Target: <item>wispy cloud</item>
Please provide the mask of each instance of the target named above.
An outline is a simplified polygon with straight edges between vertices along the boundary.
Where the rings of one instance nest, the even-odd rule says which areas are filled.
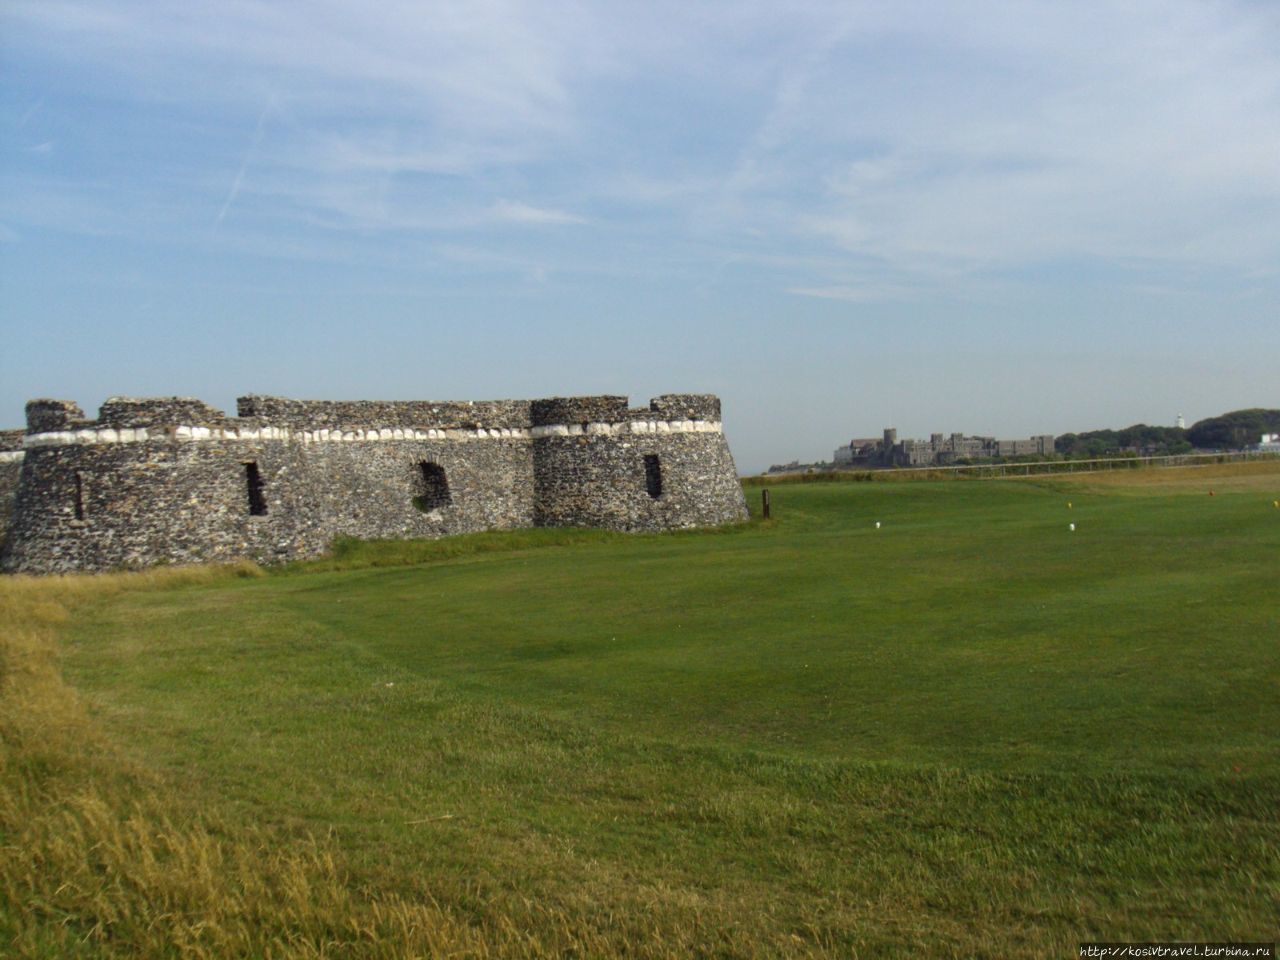
[[[517,201],[499,199],[492,205],[491,212],[494,219],[508,223],[538,225],[554,225],[583,224],[587,222],[586,218],[560,210],[536,207]]]
[[[578,225],[597,238],[626,235],[637,271],[653,270],[675,240],[735,249],[741,240],[799,265],[780,272],[778,288],[812,296],[866,289],[847,282],[847,262],[874,258],[884,269],[869,287],[891,292],[910,281],[1040,262],[1136,258],[1225,265],[1253,273],[1280,259],[1280,8],[1231,0],[1143,0],[1127,5],[997,0],[951,8],[922,0],[815,2],[796,12],[761,0],[690,5],[664,0],[632,10],[580,1],[552,8],[527,0],[495,0],[467,5],[390,0],[371,12],[336,0],[154,8],[122,0],[50,0],[6,9],[23,46],[97,76],[130,109],[156,113],[156,141],[142,147],[161,158],[179,151],[161,138],[195,130],[208,139],[208,167],[182,171],[211,195],[217,227],[250,195],[263,230],[317,223],[326,229],[446,235],[485,226]],[[247,150],[242,118],[260,110]],[[48,107],[38,98],[20,120]]]
[[[221,224],[225,218],[227,213],[239,194],[247,170],[261,142],[265,122],[268,114],[273,104],[273,99],[268,99],[259,114],[249,146],[245,153],[242,161],[229,189],[226,197],[215,219],[215,228]]]
[[[955,26],[940,65],[914,79],[909,100],[894,91],[900,72],[891,68],[883,104],[857,93],[834,96],[825,126],[812,129],[811,136],[830,138],[836,130],[853,154],[841,165],[839,149],[830,151],[821,193],[797,211],[802,227],[855,253],[871,253],[897,263],[923,256],[981,267],[1069,258],[1165,258],[1174,262],[1275,262],[1280,253],[1280,222],[1272,217],[1280,196],[1280,58],[1276,58],[1277,17],[1254,6],[1175,3],[1097,8],[1084,20],[1080,10],[1032,5],[1029,14],[1004,19],[982,15],[971,25],[939,23],[937,33],[909,41],[907,55]],[[1223,229],[1251,234],[1255,244],[1206,242]],[[771,157],[777,166],[790,158],[781,150]],[[858,73],[844,72],[852,90]]]
[[[910,290],[905,288],[880,284],[881,285],[849,286],[798,287],[789,288],[787,292],[794,295],[814,298],[857,303],[867,303],[908,298],[912,295]]]
[[[24,111],[19,119],[17,126],[19,130],[25,128],[27,124],[39,111],[43,106],[45,98],[42,96],[38,98]]]
[[[450,130],[485,137],[538,129],[544,134],[566,127],[569,96],[562,74],[570,60],[557,34],[574,37],[572,8],[554,12],[500,0],[465,5],[388,0],[372,13],[337,0],[181,7],[141,7],[126,0],[53,0],[10,12],[30,27],[37,42],[74,43],[80,55],[95,59],[114,73],[149,79],[182,77],[197,96],[235,100],[265,81],[288,87],[294,105],[302,111],[358,112],[373,121],[426,113]]]

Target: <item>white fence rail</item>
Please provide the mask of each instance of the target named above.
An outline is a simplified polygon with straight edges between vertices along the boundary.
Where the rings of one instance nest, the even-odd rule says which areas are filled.
[[[1085,473],[1151,467],[1193,466],[1261,460],[1280,460],[1280,454],[1268,451],[1242,451],[1235,452],[1101,458],[1097,459],[999,463],[952,466],[927,466],[874,470],[875,474],[907,475],[944,474],[971,475],[977,477],[1009,477],[1069,473]],[[840,470],[834,472],[861,472]]]

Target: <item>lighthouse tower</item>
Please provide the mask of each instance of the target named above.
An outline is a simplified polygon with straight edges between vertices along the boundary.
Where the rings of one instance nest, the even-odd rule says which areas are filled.
[[[1180,412],[1176,417],[1176,427],[1180,429],[1185,429],[1185,418]]]

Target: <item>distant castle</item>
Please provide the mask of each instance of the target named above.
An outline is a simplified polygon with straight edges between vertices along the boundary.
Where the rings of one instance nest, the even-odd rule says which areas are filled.
[[[957,432],[947,436],[941,433],[932,434],[929,441],[906,439],[898,441],[896,429],[888,428],[880,439],[855,439],[834,451],[833,460],[837,468],[865,467],[906,467],[950,465],[963,460],[1051,455],[1055,452],[1054,435],[1039,435],[1019,440],[999,440],[989,437],[965,436]]]
[[[647,408],[631,409],[625,396],[601,396],[477,402],[326,402],[258,396],[240,397],[235,418],[191,398],[109,399],[91,421],[70,401],[33,400],[26,406],[26,431],[0,431],[0,570],[43,573],[250,558],[271,563],[318,555],[336,538],[436,537],[474,531],[543,526],[581,526],[636,531],[715,525],[747,519],[744,497],[722,429],[718,397],[676,393],[652,399]]]

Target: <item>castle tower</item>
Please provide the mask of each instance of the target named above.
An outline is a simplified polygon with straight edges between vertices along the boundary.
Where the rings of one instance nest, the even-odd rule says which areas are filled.
[[[603,396],[534,400],[531,407],[534,481],[534,523],[538,526],[585,526],[635,531],[724,524],[746,518],[745,502],[721,428],[719,399],[709,395],[664,395],[651,400],[648,408],[628,409],[626,397]]]

